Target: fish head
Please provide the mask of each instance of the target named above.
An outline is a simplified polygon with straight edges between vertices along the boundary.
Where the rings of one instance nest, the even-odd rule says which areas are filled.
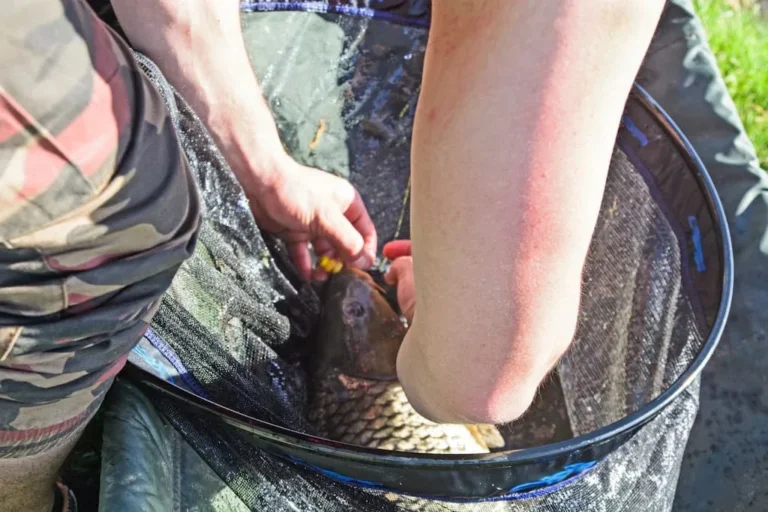
[[[376,380],[393,380],[397,379],[396,364],[397,354],[407,329],[400,317],[385,296],[384,291],[367,272],[347,268],[329,277],[324,288],[322,311],[311,362],[312,372],[318,375],[343,374],[352,377]]]

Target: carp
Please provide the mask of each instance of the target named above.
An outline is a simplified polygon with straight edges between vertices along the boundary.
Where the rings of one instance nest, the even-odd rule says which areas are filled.
[[[355,269],[345,268],[330,276],[325,284],[323,307],[309,366],[308,419],[317,434],[328,439],[371,448],[410,452],[452,454],[482,454],[504,446],[504,439],[493,425],[436,424],[417,413],[410,404],[397,378],[396,367],[397,354],[407,330],[405,323],[385,295],[384,290],[369,273]]]

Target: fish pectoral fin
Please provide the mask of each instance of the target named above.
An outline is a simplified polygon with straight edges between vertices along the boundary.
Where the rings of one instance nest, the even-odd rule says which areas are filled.
[[[484,438],[479,429],[477,425],[464,425],[470,434],[481,447],[485,451],[491,452],[487,445]]]
[[[499,431],[494,425],[486,424],[475,424],[473,425],[466,425],[471,434],[477,441],[480,444],[490,451],[494,449],[503,449],[506,443],[503,437]]]

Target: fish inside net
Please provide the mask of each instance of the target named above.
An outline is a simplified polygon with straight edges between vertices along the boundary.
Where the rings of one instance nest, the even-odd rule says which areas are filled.
[[[685,186],[691,170],[640,108],[626,113],[612,160],[601,211],[585,269],[579,326],[573,346],[543,385],[532,407],[519,421],[500,427],[510,448],[524,448],[565,440],[606,426],[640,409],[672,384],[696,357],[714,320],[719,295],[695,269],[695,250],[713,254],[714,236],[703,237],[704,250],[689,241],[692,225],[678,225],[675,212],[683,206],[665,202],[647,165],[667,170],[665,187]],[[279,241],[258,230],[239,184],[200,121],[148,58],[137,54],[138,62],[165,98],[204,200],[203,225],[196,253],[180,269],[147,334],[130,361],[153,372],[146,355],[173,367],[178,384],[239,412],[300,431],[312,433],[305,419],[306,389],[305,360],[322,305],[315,287],[300,281]],[[428,30],[420,21],[419,2],[412,2],[411,21],[315,12],[258,12],[257,3],[244,5],[243,30],[254,68],[275,116],[284,145],[297,161],[347,178],[359,188],[383,241],[408,237],[408,204],[410,137]],[[248,435],[207,414],[190,410],[163,394],[147,390],[153,402],[234,493],[252,510],[603,510],[668,510],[672,502],[682,450],[698,406],[697,381],[623,446],[580,479],[550,494],[510,503],[451,504],[434,500],[385,497],[380,491],[355,487],[267,454],[252,445]],[[702,215],[695,229],[712,232],[711,220]]]

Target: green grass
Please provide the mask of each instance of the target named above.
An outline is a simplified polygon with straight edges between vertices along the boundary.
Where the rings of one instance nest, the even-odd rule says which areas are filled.
[[[729,91],[733,98],[748,134],[755,147],[763,169],[768,170],[768,12],[761,15],[758,1],[741,1],[748,7],[732,7],[739,2],[728,2],[724,0],[694,0],[694,5],[707,33],[710,45],[715,55]],[[764,0],[763,5],[768,5]]]

